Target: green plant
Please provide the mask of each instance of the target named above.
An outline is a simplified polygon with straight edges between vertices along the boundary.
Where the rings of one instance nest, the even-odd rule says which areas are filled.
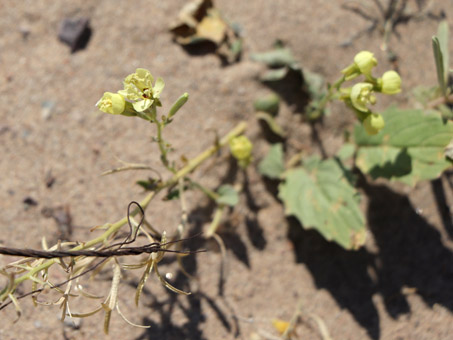
[[[381,78],[373,78],[372,70],[378,63],[371,52],[363,51],[356,55],[352,64],[342,70],[343,75],[320,96],[311,96],[309,107],[315,107],[317,111],[306,118],[323,116],[328,103],[337,100],[343,101],[354,114],[359,122],[338,153],[332,157],[308,156],[302,153],[291,157],[286,163],[283,144],[274,144],[259,165],[259,170],[266,177],[280,181],[278,195],[285,207],[286,214],[295,216],[301,223],[304,228],[314,228],[328,240],[334,241],[346,249],[358,249],[365,243],[366,237],[365,219],[359,207],[360,195],[355,185],[355,168],[374,179],[383,178],[402,182],[413,186],[419,181],[437,178],[443,171],[451,167],[451,161],[444,156],[444,150],[453,136],[453,123],[445,118],[445,105],[450,103],[451,88],[446,85],[448,77],[446,60],[448,55],[446,25],[442,23],[440,29],[439,38],[433,37],[434,51],[439,80],[438,95],[442,96],[442,100],[435,110],[403,109],[391,107],[380,113],[373,112],[372,107],[377,102],[376,93],[391,94],[399,93],[401,88],[401,79],[395,71],[386,71]],[[363,75],[363,80],[349,87],[343,87],[346,82]]]
[[[184,94],[178,98],[165,115],[158,116],[158,110],[162,105],[160,97],[165,85],[161,78],[154,79],[148,70],[139,68],[124,79],[124,89],[115,93],[106,92],[97,104],[100,110],[109,114],[140,118],[154,125],[156,133],[152,140],[159,145],[160,159],[169,174],[166,179],[161,176],[138,183],[150,191],[140,203],[132,202],[129,206],[128,215],[118,221],[93,228],[93,230],[103,230],[102,234],[83,242],[63,242],[50,247],[43,243],[43,251],[39,251],[2,248],[0,252],[12,255],[27,256],[23,259],[9,264],[0,269],[0,273],[7,278],[7,283],[0,291],[0,310],[13,303],[19,317],[21,313],[19,299],[31,295],[35,304],[41,303],[37,297],[43,290],[52,289],[62,296],[53,304],[61,306],[62,312],[61,317],[86,317],[104,311],[104,332],[108,333],[111,314],[115,310],[129,323],[119,309],[118,289],[121,278],[121,272],[127,270],[142,270],[142,275],[136,290],[135,303],[138,305],[142,290],[150,274],[154,272],[163,286],[178,294],[191,294],[171,286],[159,272],[158,265],[167,252],[176,252],[179,257],[188,254],[182,250],[180,241],[186,232],[187,213],[185,205],[184,192],[187,188],[185,184],[190,183],[191,187],[200,189],[209,197],[216,201],[220,208],[237,203],[237,193],[235,189],[226,185],[222,186],[215,192],[190,179],[190,174],[209,158],[215,155],[223,147],[231,145],[234,156],[244,163],[250,158],[251,146],[241,134],[245,131],[246,124],[241,122],[222,138],[216,140],[214,144],[194,158],[187,160],[181,165],[170,158],[171,146],[163,137],[163,131],[173,120],[177,112],[188,101],[188,93]],[[158,194],[168,190],[167,198],[172,195],[181,201],[181,222],[168,236],[165,232],[161,234],[148,223],[144,215],[144,211]],[[79,281],[88,273],[96,274],[111,265],[112,277],[111,288],[107,296],[96,296],[85,291]],[[86,313],[78,313],[71,311],[70,302],[78,296],[104,300],[93,310]],[[120,171],[139,169],[153,169],[148,166],[139,164],[128,164],[105,173],[114,173]],[[59,267],[67,277],[64,282],[56,283],[51,267]],[[32,282],[32,291],[22,295],[17,295],[17,287],[27,281]],[[145,255],[131,263],[124,262],[123,257],[134,253]],[[144,246],[125,246],[134,242],[138,237],[145,237],[149,243]],[[128,224],[131,229],[125,239],[120,233],[123,227]],[[209,235],[215,235],[215,229],[210,229]],[[134,219],[141,212],[140,222]]]

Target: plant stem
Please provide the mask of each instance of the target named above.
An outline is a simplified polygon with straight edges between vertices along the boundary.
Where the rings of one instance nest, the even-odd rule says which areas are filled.
[[[313,117],[320,117],[328,102],[332,100],[334,96],[338,91],[340,87],[345,81],[345,76],[341,76],[340,78],[335,81],[335,83],[328,88],[328,93],[319,101],[316,109],[312,114]]]
[[[206,233],[206,238],[209,238],[213,236],[216,232],[221,220],[221,218],[225,209],[225,205],[221,204],[217,207],[213,219],[209,228]]]
[[[167,154],[168,150],[165,144],[166,144],[162,137],[162,135],[163,123],[159,121],[155,121],[157,128],[157,140],[159,148],[161,154],[161,158],[162,162],[166,168],[173,172],[175,171],[169,167],[169,163],[167,158]]]
[[[216,153],[219,149],[228,144],[231,139],[243,133],[247,126],[247,122],[240,122],[217,143],[206,150],[188,162],[187,165],[178,171],[168,180],[160,185],[152,192],[147,195],[140,203],[141,207],[145,210],[148,205],[154,196],[158,194],[160,191],[177,183],[179,179],[184,177],[198,167],[206,160]],[[81,244],[71,249],[74,251],[86,249],[106,241],[109,236],[117,232],[121,227],[127,223],[127,217],[124,217],[113,224],[101,235],[87,242]],[[12,292],[17,286],[39,272],[48,268],[60,260],[58,259],[52,259],[44,262],[40,265],[34,268],[27,273],[15,279]],[[4,296],[7,288],[6,286],[0,293],[1,301],[5,299],[8,295]],[[136,209],[131,213],[132,217],[138,213],[138,209]]]

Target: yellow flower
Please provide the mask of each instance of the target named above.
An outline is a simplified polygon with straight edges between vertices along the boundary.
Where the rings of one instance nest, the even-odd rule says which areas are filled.
[[[289,326],[290,324],[291,323],[280,319],[273,319],[272,322],[272,324],[277,331],[278,331],[280,335],[283,335]]]
[[[380,88],[382,93],[389,94],[395,94],[400,92],[401,90],[401,79],[398,73],[392,70],[384,73],[382,77],[378,79],[378,85]]]
[[[125,108],[125,100],[123,96],[117,93],[105,92],[103,96],[96,104],[96,105],[101,111],[112,114],[122,114]]]
[[[160,105],[159,97],[165,85],[162,78],[157,79],[154,86],[152,85],[154,78],[148,70],[139,67],[136,72],[127,76],[124,81],[124,90],[118,91],[119,94],[132,101],[134,109],[138,112],[142,112],[153,106],[151,105],[158,106]]]
[[[374,135],[384,128],[385,124],[383,117],[380,114],[372,113],[363,121],[363,125],[366,131],[369,135]]]
[[[352,87],[350,97],[353,107],[362,112],[370,111],[367,106],[369,104],[375,104],[376,100],[375,96],[373,94],[373,85],[369,83],[357,83]]]

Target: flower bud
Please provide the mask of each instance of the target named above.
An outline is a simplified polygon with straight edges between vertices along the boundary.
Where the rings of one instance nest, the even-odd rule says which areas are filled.
[[[400,92],[401,90],[401,79],[398,73],[392,70],[384,73],[382,77],[378,79],[378,86],[380,87],[380,91],[383,93],[388,94],[396,94]]]
[[[229,142],[229,144],[231,153],[235,159],[236,158],[240,163],[248,164],[251,159],[251,154],[253,146],[249,139],[245,136],[239,136],[234,138]]]
[[[175,103],[174,103],[170,109],[168,116],[168,119],[171,119],[183,105],[187,102],[189,98],[189,94],[188,93],[184,93],[183,95],[179,97]]]
[[[360,51],[354,58],[354,63],[353,63],[341,71],[344,75],[346,80],[350,80],[355,78],[361,74],[363,74],[367,77],[371,77],[371,71],[373,67],[377,65],[377,61],[374,57],[373,53],[366,51]]]
[[[367,104],[375,104],[376,100],[375,96],[373,94],[373,85],[369,83],[357,83],[352,87],[350,97],[352,104],[356,109],[360,111],[365,112],[369,111]]]
[[[384,119],[383,119],[382,115],[374,113],[372,113],[363,121],[363,125],[366,131],[369,135],[376,135],[379,131],[383,129],[385,125]]]
[[[122,114],[125,108],[125,100],[123,96],[117,93],[105,92],[103,96],[96,104],[97,107],[102,111],[106,113],[115,114]]]
[[[374,57],[373,53],[372,53],[368,51],[360,51],[354,58],[354,62],[362,74],[367,75],[371,75],[371,69],[377,65],[377,61]]]

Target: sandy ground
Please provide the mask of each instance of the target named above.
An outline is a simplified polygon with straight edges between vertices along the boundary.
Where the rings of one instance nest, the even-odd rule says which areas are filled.
[[[362,37],[346,48],[339,45],[369,24],[366,20],[341,8],[342,0],[215,1],[217,6],[227,18],[241,25],[244,36],[243,59],[238,63],[225,68],[214,54],[193,56],[173,42],[167,28],[185,1],[138,0],[133,2],[112,0],[28,1],[2,0],[0,7],[0,153],[0,243],[7,246],[40,248],[42,236],[54,243],[61,232],[54,220],[42,216],[42,208],[64,206],[69,209],[74,227],[72,239],[82,241],[92,238],[88,228],[122,218],[130,200],[139,200],[145,195],[134,181],[148,177],[146,172],[132,172],[100,177],[102,171],[119,166],[116,157],[129,162],[148,164],[159,169],[158,150],[149,140],[155,131],[141,120],[102,114],[93,107],[104,91],[120,89],[122,78],[142,66],[166,81],[162,102],[166,108],[183,92],[190,92],[190,100],[164,134],[177,151],[171,157],[193,157],[212,144],[217,134],[222,135],[243,119],[249,122],[248,136],[255,142],[255,165],[270,146],[263,138],[253,112],[253,99],[270,91],[255,79],[263,67],[250,60],[250,53],[268,50],[277,38],[286,42],[303,67],[323,74],[331,82],[360,49],[373,51],[379,60],[378,74],[392,67],[379,47],[383,37],[376,31]],[[120,306],[129,319],[136,323],[152,325],[148,330],[131,327],[114,314],[109,337],[102,335],[102,315],[83,319],[78,328],[59,321],[59,307],[33,306],[30,299],[22,300],[23,316],[16,324],[13,307],[0,311],[0,339],[97,339],[110,337],[121,339],[251,339],[254,332],[267,332],[277,335],[270,322],[272,318],[290,319],[300,302],[303,307],[303,322],[298,328],[298,339],[321,339],[313,314],[321,319],[334,339],[449,339],[453,333],[453,250],[451,217],[438,205],[439,195],[446,192],[447,204],[453,202],[448,178],[420,184],[415,188],[362,181],[361,190],[366,195],[363,204],[370,230],[366,248],[356,252],[346,252],[334,244],[324,241],[316,232],[303,230],[295,221],[286,219],[282,207],[253,167],[247,171],[253,206],[244,196],[223,226],[221,234],[228,248],[228,273],[222,297],[218,288],[221,257],[215,245],[194,240],[210,251],[186,258],[186,268],[199,277],[197,281],[184,280],[172,256],[160,269],[174,273],[174,285],[193,292],[189,297],[177,296],[161,287],[154,276],[148,281],[139,309],[133,303],[137,275],[125,275],[120,291]],[[399,105],[408,107],[411,88],[417,85],[432,85],[436,82],[430,39],[437,29],[437,20],[426,17],[397,27],[399,37],[391,36],[391,45],[398,57],[398,67],[404,82],[404,92],[395,99]],[[57,38],[59,23],[64,17],[90,17],[93,35],[86,49],[73,54]],[[320,136],[329,155],[340,147],[343,127],[350,126],[351,114],[338,104],[320,129]],[[222,156],[218,161],[203,167],[193,178],[214,189],[222,183],[237,183],[244,179]],[[308,127],[287,103],[281,107],[282,124],[301,148],[317,152]],[[179,221],[181,211],[177,202],[162,202],[160,198],[153,201],[146,214],[159,230],[173,231]],[[193,232],[205,230],[212,216],[212,207],[200,194],[189,192],[189,225]],[[86,282],[90,289],[104,294],[108,292],[111,273],[107,271],[93,281]],[[447,16],[453,14],[453,1],[434,1],[433,12],[443,9]],[[73,311],[89,311],[97,302],[80,298],[72,307]],[[24,206],[25,198],[36,200],[37,206]],[[0,256],[0,265],[12,259]],[[56,181],[50,188],[46,184],[51,177]]]

